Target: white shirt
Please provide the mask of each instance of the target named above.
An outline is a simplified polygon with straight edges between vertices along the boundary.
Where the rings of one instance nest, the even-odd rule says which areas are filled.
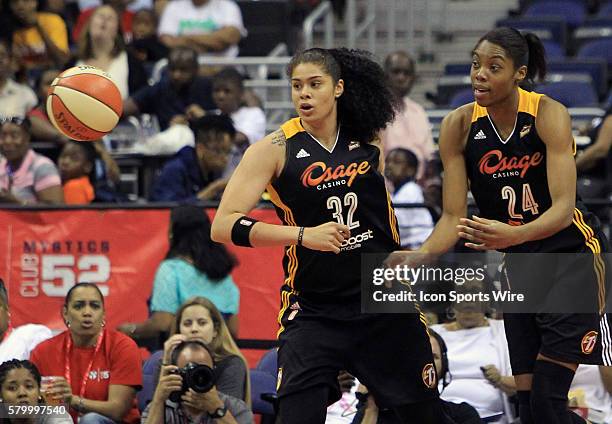
[[[612,395],[605,389],[598,366],[594,365],[585,365],[581,364],[578,368],[569,391],[569,398],[575,400],[579,407],[589,407],[589,412],[588,419],[594,422],[608,424],[612,424]]]
[[[129,95],[129,69],[127,53],[124,50],[111,61],[107,69],[103,69],[113,80],[120,92],[122,99],[126,99]],[[75,64],[78,66],[87,64],[84,61],[80,60]]]
[[[430,212],[425,208],[395,208],[395,212],[400,232],[401,242],[402,247],[414,249],[420,247],[433,230],[433,220]],[[423,203],[424,199],[422,189],[415,182],[411,181],[401,186],[392,196],[392,201],[394,204],[401,203]]]
[[[350,392],[343,392],[341,399],[328,407],[325,424],[348,424],[352,423],[356,413],[357,413],[357,407],[358,401],[356,397],[356,392],[360,382],[355,378],[355,383]]]
[[[249,107],[243,106],[233,113],[231,115],[232,121],[237,132],[240,132],[246,135],[250,145],[260,140],[265,136],[266,124],[266,118],[262,109],[258,107]]]
[[[29,359],[31,351],[40,343],[52,337],[53,335],[50,329],[45,326],[36,324],[26,324],[13,329],[13,330],[0,344],[0,363],[13,359],[25,360]]]
[[[231,26],[237,28],[243,37],[247,35],[243,23],[241,12],[238,6],[235,2],[228,0],[210,0],[204,5],[197,7],[192,3],[192,0],[173,0],[168,3],[163,12],[160,21],[158,29],[158,36],[167,35],[176,36],[206,34],[211,33],[225,27]],[[199,56],[211,56],[234,57],[238,56],[238,47],[234,45],[221,52],[204,54]]]
[[[37,97],[33,90],[26,85],[20,84],[8,78],[3,88],[0,88],[0,116],[7,117],[25,117],[27,113],[37,105],[38,101]]]
[[[457,403],[466,402],[474,407],[482,418],[494,416],[504,412],[505,405],[502,391],[494,387],[485,379],[480,367],[490,364],[494,365],[504,374],[509,358],[506,353],[506,346],[496,346],[501,339],[495,336],[504,325],[501,321],[489,320],[490,326],[452,331],[447,330],[443,325],[435,325],[431,328],[439,333],[447,344],[448,351],[449,369],[453,379],[440,396],[444,400]]]

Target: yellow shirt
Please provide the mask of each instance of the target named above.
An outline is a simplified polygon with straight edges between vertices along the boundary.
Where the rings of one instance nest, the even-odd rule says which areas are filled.
[[[50,60],[45,44],[37,28],[36,27],[18,29],[13,36],[13,50],[15,54],[27,67],[48,64]],[[50,13],[41,12],[37,14],[40,27],[46,32],[53,43],[61,50],[68,52],[68,37],[65,23],[62,18],[58,15]]]

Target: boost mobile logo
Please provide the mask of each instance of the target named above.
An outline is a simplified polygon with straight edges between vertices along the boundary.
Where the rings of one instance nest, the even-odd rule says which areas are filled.
[[[364,161],[359,164],[353,162],[347,166],[340,165],[333,169],[329,167],[323,162],[315,162],[313,163],[305,169],[301,177],[302,184],[307,187],[315,187],[321,183],[348,177],[349,179],[346,185],[350,187],[356,177],[367,173],[370,169],[370,164],[366,161]]]
[[[374,238],[373,232],[372,230],[368,230],[364,232],[351,237],[348,239],[343,241],[340,247],[340,251],[346,251],[355,249],[361,247],[361,243]]]

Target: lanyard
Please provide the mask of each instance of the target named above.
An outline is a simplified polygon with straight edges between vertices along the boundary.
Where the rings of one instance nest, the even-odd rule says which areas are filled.
[[[86,385],[88,378],[90,372],[94,361],[101,347],[105,332],[106,331],[102,330],[95,345],[94,352],[84,374],[83,379],[80,390],[79,396],[82,398],[84,394]],[[67,381],[70,388],[71,386],[70,353],[72,348],[72,339],[70,334],[68,334],[66,345],[65,375]]]

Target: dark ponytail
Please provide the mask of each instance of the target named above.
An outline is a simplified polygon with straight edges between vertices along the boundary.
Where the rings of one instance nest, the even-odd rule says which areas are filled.
[[[387,87],[384,71],[369,52],[362,50],[350,50],[345,48],[331,49],[314,48],[306,50],[295,55],[289,64],[287,70],[288,76],[291,77],[294,68],[301,63],[313,63],[321,66],[332,78],[335,84],[339,79],[344,79],[344,91],[338,100],[338,119],[350,139],[366,143],[373,141],[377,136],[378,132],[386,127],[389,122],[393,121],[398,102]]]
[[[541,41],[535,34],[527,32],[523,34],[514,28],[504,27],[500,27],[492,30],[487,33],[477,42],[476,46],[480,45],[484,40],[500,46],[512,60],[516,69],[522,66],[527,66],[527,72],[525,81],[528,85],[532,85],[536,79],[543,80],[546,74],[546,65],[545,50]]]

